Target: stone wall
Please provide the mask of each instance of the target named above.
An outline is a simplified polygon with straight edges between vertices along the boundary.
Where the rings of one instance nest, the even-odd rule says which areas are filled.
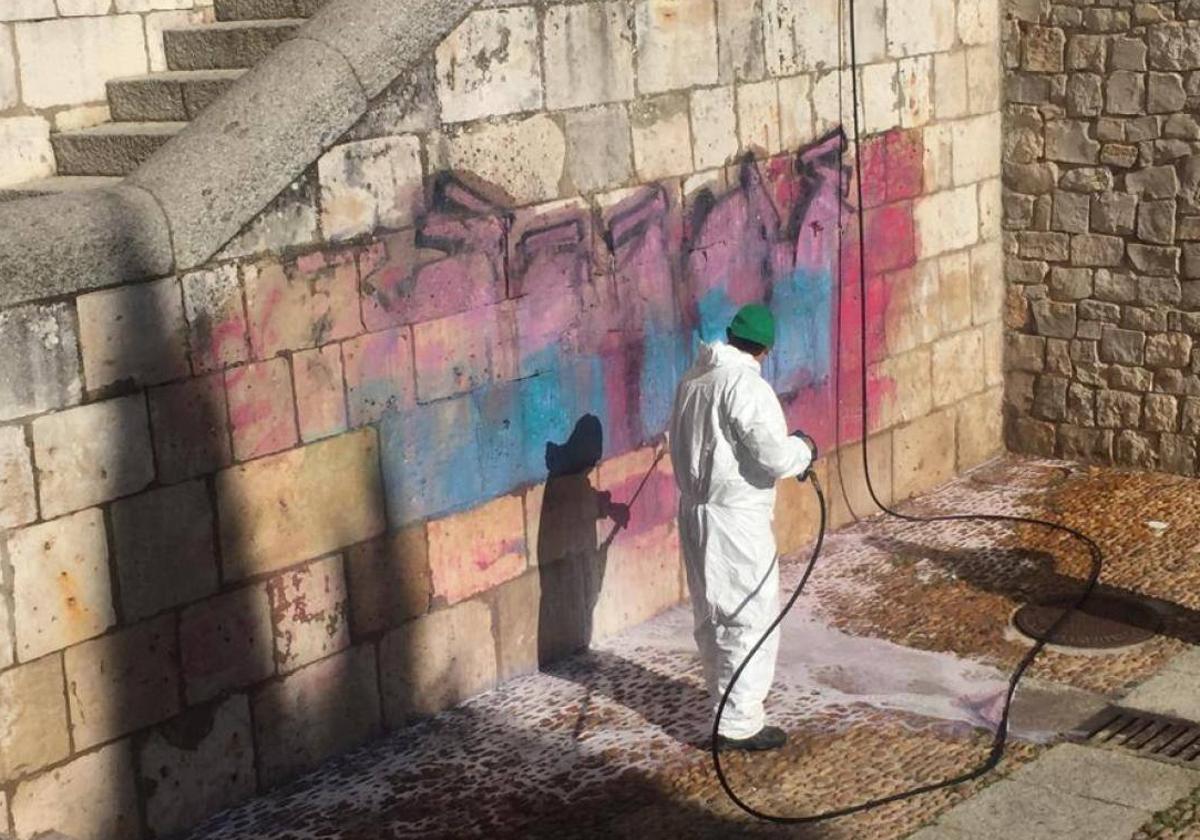
[[[1193,347],[1200,330],[1200,155],[1200,2],[1049,3],[1012,0],[1006,26],[1007,83],[1004,218],[1007,265],[1008,370],[1006,410],[1009,445],[1020,451],[1154,468],[1190,475],[1197,469],[1196,433],[1200,430],[1200,353]]]
[[[425,72],[396,81],[357,126],[201,270],[0,311],[0,383],[0,698],[0,815],[22,840],[51,828],[79,838],[161,836],[367,740],[640,621],[683,598],[672,478],[662,439],[674,387],[699,341],[718,336],[739,304],[767,299],[780,319],[782,339],[767,368],[792,422],[821,442],[835,525],[869,512],[862,481],[859,376],[868,365],[872,471],[884,497],[904,499],[994,455],[1001,441],[1000,11],[985,0],[860,2],[865,110],[867,359],[861,358],[859,249],[845,130],[850,99],[837,3],[793,0],[614,0],[566,5],[487,4],[431,55]],[[780,548],[799,549],[815,526],[809,491],[787,482],[780,499]]]
[[[0,8],[0,187],[55,174],[55,161],[49,138],[50,132],[89,127],[110,120],[104,85],[110,79],[166,70],[162,30],[212,20],[212,0],[2,0]]]

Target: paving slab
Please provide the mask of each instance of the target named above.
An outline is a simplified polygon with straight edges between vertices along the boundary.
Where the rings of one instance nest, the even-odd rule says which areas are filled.
[[[1073,744],[1063,744],[1053,748],[1034,762],[1019,769],[1012,776],[1014,781],[1063,793],[1153,812],[1164,809],[1200,785],[1200,772],[1112,750],[1100,749]]]
[[[1121,705],[1133,709],[1180,718],[1191,721],[1200,721],[1200,675],[1183,671],[1165,670],[1140,685],[1122,699]]]
[[[1057,790],[1006,780],[993,785],[945,814],[938,822],[938,826],[958,830],[976,840],[1099,840],[1128,840],[1152,813],[1147,809],[1138,809],[1065,793]]]

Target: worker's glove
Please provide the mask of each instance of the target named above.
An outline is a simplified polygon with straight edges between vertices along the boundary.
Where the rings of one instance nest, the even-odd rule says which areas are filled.
[[[813,439],[802,431],[796,431],[791,435],[803,441],[809,449],[812,455],[812,460],[815,462],[818,458],[818,447]]]
[[[811,455],[811,463],[809,468],[799,479],[803,481],[807,480],[819,456],[818,448],[814,440],[802,431],[798,430],[791,435],[804,442],[810,451]]]

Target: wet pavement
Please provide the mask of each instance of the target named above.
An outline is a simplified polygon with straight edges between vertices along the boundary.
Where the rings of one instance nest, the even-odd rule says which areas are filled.
[[[190,835],[193,840],[271,840],[506,837],[739,837],[886,838],[906,836],[1050,750],[1064,731],[1153,676],[1200,638],[1200,481],[1012,458],[988,465],[905,508],[910,513],[981,512],[1039,516],[1081,528],[1105,548],[1104,592],[1136,597],[1153,609],[1163,633],[1148,642],[1114,652],[1050,649],[1034,666],[1018,699],[1010,748],[999,771],[967,784],[815,826],[772,827],[743,816],[723,797],[705,751],[709,718],[686,608],[680,608],[540,674],[520,679],[345,757],[287,787],[213,819]],[[1074,592],[1089,570],[1089,555],[1072,540],[1037,527],[974,523],[922,525],[875,517],[832,535],[809,591],[784,626],[778,676],[768,712],[791,736],[790,746],[775,754],[729,758],[729,780],[755,807],[777,813],[809,815],[956,776],[985,761],[1009,674],[1030,643],[1010,626],[1012,613],[1027,601]],[[1186,797],[1157,815],[1151,806],[1136,837],[1200,838],[1200,797]],[[801,557],[784,565],[784,587],[799,579]]]

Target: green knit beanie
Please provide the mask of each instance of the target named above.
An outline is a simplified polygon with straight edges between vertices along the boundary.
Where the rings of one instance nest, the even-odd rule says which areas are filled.
[[[740,339],[760,345],[770,349],[775,344],[776,329],[774,316],[766,306],[755,304],[744,306],[737,314],[729,327],[731,334]]]

